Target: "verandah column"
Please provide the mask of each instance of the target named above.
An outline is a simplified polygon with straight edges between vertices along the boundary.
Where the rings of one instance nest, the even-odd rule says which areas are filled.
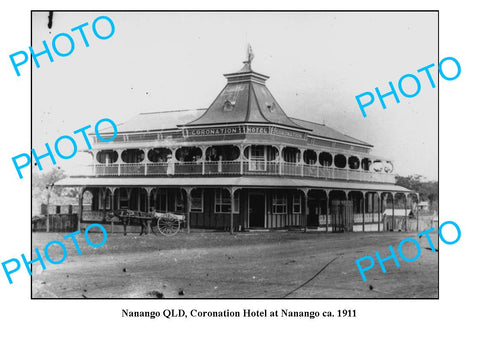
[[[348,190],[344,190],[346,201],[349,202],[351,201],[352,206],[353,220],[353,224],[355,224],[355,214],[354,203],[353,194],[351,200],[350,199],[350,193],[353,191]],[[340,213],[340,219],[341,221],[344,225],[344,230],[345,228],[345,227],[347,219],[347,214]],[[352,227],[352,232],[353,230],[353,225]],[[337,223],[338,225],[338,222]]]
[[[144,175],[147,176],[148,174],[148,156],[149,148],[143,148],[142,150],[144,153],[144,158],[142,162],[144,166]]]
[[[303,215],[303,221],[304,231],[306,234],[307,230],[307,208],[308,198],[308,194],[311,189],[309,188],[301,188],[303,189],[299,189],[303,192],[303,205],[302,209]]]
[[[109,198],[110,204],[110,211],[114,210],[113,209],[113,196],[115,192],[116,187],[106,187],[105,190],[105,194],[103,198],[103,219],[106,223],[107,221],[107,189],[110,194],[110,200]],[[111,217],[110,222],[110,233],[113,233],[113,220]]]
[[[106,202],[107,192],[108,188],[100,188],[101,198],[103,202],[103,207],[102,212],[103,216],[102,217],[102,221],[105,222],[106,220]]]
[[[144,188],[146,191],[146,207],[147,213],[150,213],[151,208],[150,210],[151,205],[150,200],[150,195],[154,187],[144,187]],[[151,229],[151,220],[147,220],[146,225],[146,230],[145,234],[148,235]]]
[[[239,148],[240,150],[240,154],[239,159],[240,163],[240,167],[239,171],[240,175],[243,175],[243,171],[244,157],[244,153],[245,147],[242,143]]]
[[[233,229],[234,217],[233,212],[234,214],[234,189],[232,188],[231,187],[229,191],[230,193],[230,200],[231,204],[230,211],[230,234],[233,235]]]
[[[299,149],[299,156],[300,158],[297,164],[300,165],[300,174],[303,178],[304,174],[305,163],[304,158],[304,154],[306,150],[304,149]]]
[[[117,187],[107,187],[110,193],[110,211],[114,211],[114,194]],[[114,226],[113,218],[111,218],[111,228],[110,232],[113,233],[113,224]]]
[[[235,192],[240,188],[234,187],[228,187],[227,190],[229,191],[230,197],[230,201],[231,205],[230,210],[230,234],[233,235],[234,233],[234,207],[234,200]]]
[[[123,173],[123,167],[125,163],[124,162],[122,158],[122,156],[123,152],[127,149],[118,149],[117,154],[118,152],[118,158],[116,163],[118,163],[117,174],[117,176],[121,176]]]
[[[185,210],[186,216],[186,222],[187,232],[189,235],[190,231],[190,219],[191,199],[191,191],[195,188],[191,187],[182,187],[181,189],[185,190],[186,194]]]
[[[330,204],[329,195],[331,190],[325,190],[326,194],[327,201],[326,208],[326,232],[328,232],[329,222],[329,217],[330,213],[329,202]]]
[[[407,193],[404,193],[405,199],[405,208],[404,206],[405,210],[405,231],[406,233],[408,228],[407,223]]]
[[[360,192],[362,193],[362,232],[365,232],[365,197],[368,193],[364,191]]]
[[[415,193],[417,198],[417,212],[416,210],[417,217],[417,221],[416,230],[418,233],[419,229],[419,210],[418,205],[420,201],[419,200],[419,193]]]
[[[284,145],[280,145],[278,146],[279,154],[278,153],[279,161],[279,168],[278,172],[280,176],[281,175],[284,173],[284,166],[283,151],[285,146]]]
[[[375,192],[372,192],[371,195],[372,199],[371,200],[372,219],[372,223],[374,223],[375,215]],[[367,202],[369,202],[368,200]]]
[[[202,153],[201,159],[200,160],[202,163],[202,175],[205,175],[205,170],[206,154],[207,146],[201,145],[203,146],[200,146]]]
[[[81,230],[81,223],[83,216],[83,197],[86,187],[81,187],[81,189],[79,195],[79,216],[78,221],[77,230]]]
[[[381,226],[380,228],[381,214],[382,201],[381,198],[381,192],[377,192],[377,196],[378,196],[377,200],[378,204],[377,208],[378,218],[378,232],[380,232]]]
[[[110,197],[110,210],[113,211],[114,209],[114,197],[115,191],[119,188],[115,187],[107,187],[111,194]]]
[[[396,226],[395,219],[395,200],[396,192],[392,192],[392,228],[394,231]]]

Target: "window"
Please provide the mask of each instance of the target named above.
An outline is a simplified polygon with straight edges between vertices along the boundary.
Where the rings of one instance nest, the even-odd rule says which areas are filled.
[[[249,148],[250,155],[249,153],[249,171],[266,171],[266,162],[265,147],[263,146],[256,146],[254,145]]]
[[[128,209],[129,207],[129,193],[128,191],[132,189],[126,189],[122,188],[118,191],[120,192],[119,197],[119,208],[122,209]]]
[[[276,106],[275,102],[271,102],[273,103],[266,103],[266,105],[269,111],[271,112],[275,111]]]
[[[144,151],[139,149],[126,149],[128,150],[124,150],[121,154],[121,159],[126,163],[138,163],[143,162],[144,158]]]
[[[239,213],[239,191],[237,190],[234,194],[234,213]]]
[[[106,189],[104,191],[100,191],[99,210],[103,210],[104,206],[104,202],[105,204],[105,208],[106,210],[110,210],[111,208],[111,204],[110,206],[111,200],[111,195],[110,190]]]
[[[272,210],[273,214],[286,214],[287,210],[287,203],[286,196],[284,195],[274,194],[272,198]]]
[[[182,193],[181,191],[176,191],[175,194],[175,211],[183,211],[184,209],[184,204],[183,200]]]
[[[294,214],[300,214],[302,210],[302,198],[300,193],[298,193],[293,195],[292,208],[293,215]]]
[[[224,108],[223,106],[224,111],[232,111],[234,107],[236,102],[234,101],[226,100],[224,103]]]
[[[157,211],[163,212],[167,212],[168,211],[167,204],[167,191],[165,190],[156,189],[154,192],[153,197],[153,201],[154,199],[153,205]]]
[[[216,189],[215,192],[215,213],[229,213],[231,210],[231,204],[230,193],[226,190],[220,189]]]
[[[191,203],[190,212],[203,212],[203,189],[197,189],[191,191]]]

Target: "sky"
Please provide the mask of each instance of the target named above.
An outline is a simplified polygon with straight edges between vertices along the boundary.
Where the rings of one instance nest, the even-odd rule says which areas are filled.
[[[51,46],[51,41],[57,33],[70,32],[75,41],[75,49],[69,57],[55,56],[52,64],[45,55],[39,57],[40,69],[33,66],[32,85],[33,110],[32,115],[33,147],[44,151],[44,143],[54,144],[57,138],[89,124],[93,126],[100,118],[109,117],[119,124],[142,112],[204,108],[208,107],[227,82],[222,75],[239,70],[245,57],[247,43],[251,44],[255,56],[251,68],[270,77],[266,84],[287,115],[326,124],[346,134],[374,145],[373,154],[391,159],[395,167],[394,172],[403,175],[421,174],[430,180],[438,180],[438,85],[434,90],[416,70],[433,63],[432,74],[437,85],[438,38],[437,13],[392,12],[223,13],[101,12],[54,12],[52,29],[48,28],[48,12],[37,12],[32,15],[32,48],[41,51],[43,39]],[[401,97],[398,105],[391,96],[386,98],[387,109],[383,110],[378,101],[366,108],[367,118],[363,117],[355,99],[356,95],[379,88],[387,93],[389,80],[395,84],[406,73],[418,74],[422,86],[419,94],[413,98]],[[109,39],[101,41],[91,31],[93,20],[101,15],[108,15],[115,23],[115,34]],[[84,31],[91,46],[85,47],[78,33],[71,33],[71,28],[89,22]],[[74,158],[59,164],[70,171],[86,160],[79,154]],[[108,25],[101,21],[97,28],[102,35],[109,32]],[[62,51],[69,50],[63,39],[59,39],[57,46]],[[412,92],[411,83],[405,82],[405,88]]]

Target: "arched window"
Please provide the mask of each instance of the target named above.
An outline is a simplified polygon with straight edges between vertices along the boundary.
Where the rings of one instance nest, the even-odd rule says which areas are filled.
[[[202,150],[198,147],[181,147],[176,151],[175,156],[178,161],[183,162],[192,162],[200,160],[202,156]]]
[[[252,145],[245,148],[244,153],[245,158],[249,159],[252,157],[257,160],[261,159],[262,160],[272,161],[278,158],[278,150],[276,147],[269,145]]]
[[[303,155],[303,159],[306,164],[315,164],[317,161],[317,155],[315,151],[311,150],[306,150]]]
[[[361,162],[361,167],[363,170],[368,171],[370,170],[370,167],[372,163],[370,159],[368,158],[363,158]]]
[[[320,165],[325,166],[331,166],[333,158],[331,154],[327,152],[321,152],[319,155],[319,161]]]
[[[334,163],[337,168],[345,168],[347,163],[347,160],[345,156],[341,154],[336,154],[334,158]]]
[[[348,159],[348,164],[350,169],[359,169],[360,165],[360,161],[358,157],[354,156],[350,156]]]
[[[298,148],[292,147],[285,147],[282,151],[282,156],[284,161],[288,163],[298,163],[300,159],[300,151]]]
[[[143,161],[145,156],[143,150],[139,149],[127,149],[122,152],[121,157],[124,163],[139,163]]]
[[[115,163],[118,159],[118,154],[116,151],[112,150],[103,150],[99,152],[98,152],[96,156],[97,161],[100,163],[104,164],[108,164]]]
[[[147,155],[150,162],[166,162],[167,160],[168,155],[169,155],[173,154],[171,150],[166,148],[156,148],[149,150]]]
[[[219,161],[220,159],[224,161],[232,161],[238,159],[240,155],[240,150],[237,146],[231,145],[215,145],[207,148],[206,153],[206,161]]]

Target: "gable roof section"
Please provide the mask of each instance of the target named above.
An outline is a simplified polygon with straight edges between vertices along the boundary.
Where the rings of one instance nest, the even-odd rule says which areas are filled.
[[[190,109],[188,110],[182,110],[155,112],[141,113],[122,124],[118,124],[118,133],[124,133],[143,132],[167,130],[176,130],[181,126],[189,127],[188,123],[199,119],[208,109]],[[373,146],[365,142],[349,136],[325,125],[296,118],[287,117],[296,124],[312,131],[307,132],[311,135],[323,138],[373,147]],[[101,131],[106,131],[110,129],[109,127]]]
[[[192,109],[188,110],[181,110],[169,111],[155,112],[141,113],[122,124],[117,125],[119,133],[136,132],[145,132],[152,131],[178,129],[177,125],[181,125],[189,122],[195,119],[206,111],[206,109]]]
[[[373,145],[355,138],[351,137],[340,132],[323,124],[321,124],[304,120],[290,117],[291,120],[298,124],[310,129],[311,130],[310,134],[316,136],[350,143],[359,144],[370,147],[373,147]]]

